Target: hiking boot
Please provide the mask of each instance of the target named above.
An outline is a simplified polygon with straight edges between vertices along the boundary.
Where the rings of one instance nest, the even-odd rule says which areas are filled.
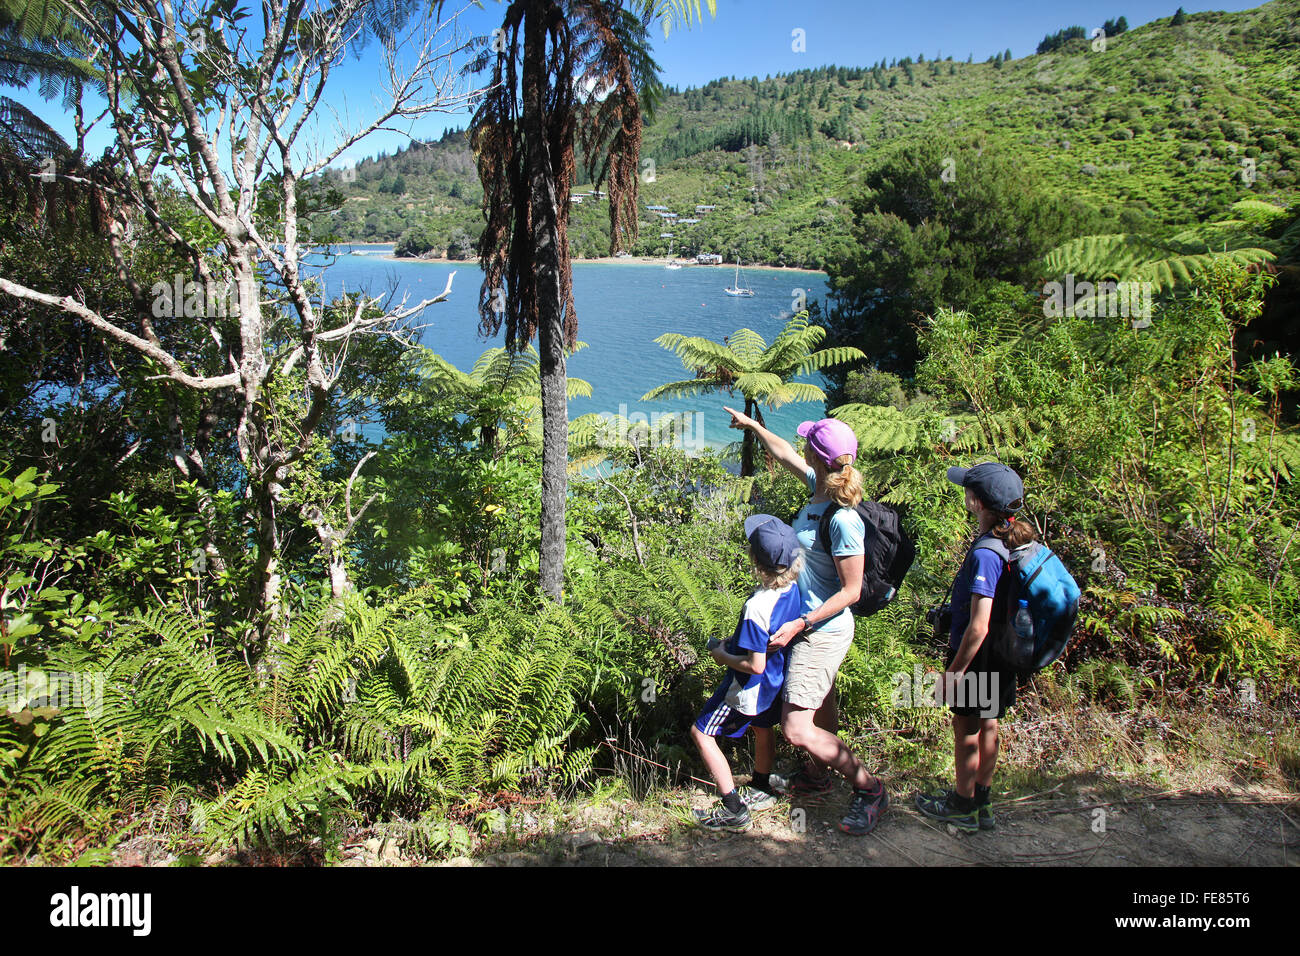
[[[776,794],[751,786],[743,786],[737,789],[741,799],[747,808],[753,811],[760,811],[768,809],[775,805],[778,799]]]
[[[888,805],[888,794],[882,782],[878,782],[879,792],[866,793],[855,790],[850,802],[849,809],[839,826],[840,831],[854,835],[864,835],[875,828]]]
[[[751,828],[752,822],[748,807],[743,804],[739,813],[733,813],[720,801],[708,810],[692,810],[697,825],[712,831],[744,832]]]
[[[835,783],[833,775],[828,772],[820,775],[810,774],[805,767],[800,769],[788,778],[784,778],[776,774],[772,774],[769,778],[772,786],[780,793],[807,795],[818,795],[826,793],[834,789]]]
[[[976,833],[980,830],[979,812],[978,807],[963,811],[956,808],[952,802],[956,795],[951,789],[928,795],[918,794],[916,798],[917,809],[924,815],[952,825],[965,832]]]
[[[991,830],[996,828],[996,822],[989,803],[984,803],[977,807],[977,814],[980,830]],[[947,798],[956,792],[950,788],[940,791],[940,794]]]

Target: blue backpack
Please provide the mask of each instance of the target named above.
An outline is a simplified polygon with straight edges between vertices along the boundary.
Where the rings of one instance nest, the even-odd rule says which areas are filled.
[[[1055,661],[1067,646],[1076,622],[1080,588],[1057,555],[1041,542],[1030,542],[1011,553],[1000,539],[990,534],[978,539],[972,549],[993,550],[1004,562],[1004,574],[997,585],[988,640],[993,640],[992,651],[1012,670],[1023,676],[1031,675]]]

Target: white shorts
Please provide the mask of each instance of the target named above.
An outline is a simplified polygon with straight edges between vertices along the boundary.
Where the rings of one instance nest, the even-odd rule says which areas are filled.
[[[787,659],[787,668],[782,692],[783,700],[793,705],[807,709],[817,709],[825,699],[853,640],[854,626],[851,614],[845,614],[817,627],[791,644]]]

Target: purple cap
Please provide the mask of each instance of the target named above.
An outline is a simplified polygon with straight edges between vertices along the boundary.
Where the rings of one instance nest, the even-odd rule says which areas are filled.
[[[809,444],[830,470],[835,468],[835,459],[847,454],[856,458],[858,447],[858,441],[853,429],[841,420],[827,418],[819,421],[806,421],[798,426],[797,434],[807,439]]]

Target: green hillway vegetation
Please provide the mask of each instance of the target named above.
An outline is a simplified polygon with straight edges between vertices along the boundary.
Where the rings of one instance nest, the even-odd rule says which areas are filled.
[[[669,89],[643,136],[640,194],[641,230],[633,253],[651,255],[717,253],[749,263],[825,268],[850,245],[851,207],[881,154],[928,139],[944,144],[934,175],[957,144],[972,141],[1007,156],[1019,172],[1042,180],[1051,192],[1096,210],[1104,232],[1138,232],[1162,238],[1186,225],[1226,216],[1233,201],[1254,197],[1285,205],[1294,196],[1300,174],[1300,45],[1295,32],[1296,0],[1276,0],[1248,11],[1195,13],[1175,27],[1172,16],[1107,37],[1104,45],[1086,35],[1065,39],[1047,53],[972,63],[959,51],[901,52],[887,63],[811,69],[773,77],[723,78],[699,88]],[[481,225],[481,192],[464,132],[449,132],[440,141],[369,160],[328,178],[344,200],[334,222],[342,240],[399,242],[399,254],[472,258]],[[609,254],[608,204],[587,200],[573,208],[569,236],[575,258]],[[647,206],[662,205],[683,218],[696,218],[696,205],[716,205],[696,225],[667,227]],[[1254,171],[1242,178],[1246,160]]]
[[[790,518],[807,497],[803,485],[761,459],[737,470],[742,449],[688,453],[674,430],[580,419],[570,429],[562,601],[538,595],[543,504],[538,353],[488,350],[472,369],[458,369],[397,334],[317,342],[338,379],[324,389],[297,326],[271,323],[263,346],[276,371],[252,403],[233,390],[185,385],[224,373],[239,330],[156,313],[146,328],[164,348],[128,347],[58,298],[77,289],[96,316],[135,322],[137,301],[118,275],[104,194],[34,177],[34,157],[0,140],[0,275],[10,288],[43,289],[0,312],[0,676],[0,860],[105,863],[150,840],[180,863],[219,859],[339,862],[347,844],[371,836],[422,859],[488,852],[538,839],[536,816],[618,790],[683,806],[679,785],[696,766],[685,731],[719,676],[704,646],[729,631],[751,586],[741,524],[755,510]],[[1061,661],[1033,678],[1009,720],[999,786],[1014,793],[1078,772],[1166,785],[1202,779],[1294,789],[1300,779],[1300,478],[1295,341],[1282,331],[1296,299],[1297,230],[1283,161],[1294,162],[1294,37],[1277,39],[1297,4],[1274,3],[1243,14],[1202,14],[1132,29],[1098,55],[1067,39],[1052,53],[1002,64],[914,63],[843,76],[834,71],[671,94],[642,155],[671,141],[660,127],[693,113],[737,114],[741,98],[776,89],[771,109],[833,123],[847,97],[868,99],[857,137],[897,140],[878,155],[810,147],[808,160],[847,189],[838,207],[837,304],[796,315],[773,343],[742,329],[722,343],[664,336],[688,372],[667,390],[763,406],[818,397],[791,383],[812,367],[832,374],[831,410],[856,429],[868,495],[906,506],[920,554],[897,600],[859,629],[837,683],[844,734],[893,788],[951,775],[946,715],[900,699],[900,687],[941,660],[924,615],[943,598],[972,529],[944,469],[997,456],[1025,476],[1029,515],[1084,588],[1077,637]],[[141,226],[131,239],[134,275],[190,275],[186,249],[211,249],[212,226],[172,193],[158,200],[179,225],[171,237]],[[1081,279],[1151,283],[1151,314],[1123,316],[1096,294],[1049,316],[1042,278],[1072,271]],[[925,173],[948,154],[933,134],[961,113],[1007,122],[986,144],[958,142],[954,181]],[[665,162],[641,200],[661,199],[735,157],[711,148]],[[1116,194],[1074,164],[1138,156],[1137,141],[1165,156]],[[1245,196],[1226,139],[1207,137],[1210,111],[1242,126],[1230,142],[1259,150],[1259,177]],[[1164,71],[1199,107],[1143,114],[1144,71]],[[324,326],[353,315],[378,321],[375,303],[350,298],[321,306]],[[1036,102],[1053,104],[1017,149],[1012,118]],[[327,208],[308,205],[301,226],[314,239],[335,227]],[[1135,118],[1106,119],[1105,80]],[[947,202],[943,222],[898,209]],[[1111,229],[1099,222],[1092,200],[1122,209]],[[1173,121],[1196,120],[1199,139],[1167,135]],[[759,218],[785,243],[777,205]],[[266,210],[260,224],[275,236],[284,210]],[[1023,155],[1028,189],[1004,174]],[[1190,166],[1171,159],[1186,143],[1199,151]],[[193,376],[166,377],[176,354]],[[794,155],[763,175],[793,175]]]

